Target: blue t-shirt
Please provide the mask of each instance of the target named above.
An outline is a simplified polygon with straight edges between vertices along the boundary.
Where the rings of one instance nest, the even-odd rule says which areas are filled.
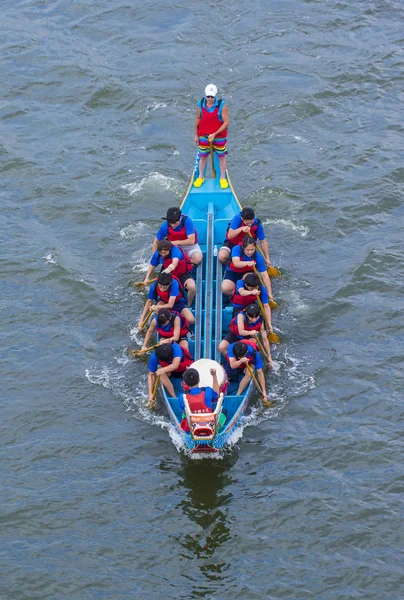
[[[229,227],[233,230],[235,230],[243,226],[244,226],[244,224],[240,214],[239,214],[234,217],[233,218]],[[261,241],[265,239],[265,234],[264,229],[262,223],[259,223],[256,232],[257,238]],[[257,225],[257,220],[255,217],[252,226]]]
[[[249,257],[244,253],[241,246],[237,245],[232,249],[231,255],[232,259],[235,257],[239,257],[241,261],[250,261],[254,260],[256,263],[256,268],[258,272],[266,272],[266,264],[264,258],[255,250],[255,256]]]
[[[166,220],[161,226],[158,231],[156,235],[157,240],[159,241],[166,238],[169,234],[169,225]],[[186,236],[189,236],[195,233],[195,228],[192,221],[189,217],[186,217],[184,221]],[[173,228],[174,231],[178,231],[182,229],[183,214],[181,215],[181,219],[179,224],[177,228]]]
[[[215,402],[218,397],[218,393],[209,387],[204,388],[205,395],[204,399],[205,403],[208,408],[212,409],[214,400]],[[191,389],[186,393],[190,395],[195,395],[199,394],[202,390],[199,386]],[[182,410],[185,410],[185,406],[183,398],[183,394],[181,394],[179,399],[179,403]]]
[[[252,347],[248,345],[247,358],[251,357],[255,352],[255,357],[252,362],[256,369],[259,369],[263,368],[263,364],[260,356],[258,352],[254,351]],[[229,359],[231,358],[235,358],[234,351],[233,353],[234,344],[235,343],[228,345],[228,355]]]
[[[269,302],[269,298],[268,293],[265,287],[261,285],[261,292],[259,296],[255,296],[255,298],[260,298],[263,304],[265,304]],[[240,289],[244,289],[247,291],[246,289],[244,280],[239,280],[236,284],[236,293],[240,293],[239,292]],[[245,305],[240,305],[233,303],[234,306],[243,306]],[[252,294],[250,298],[253,298]]]
[[[177,279],[173,279],[172,283],[169,290],[170,296],[174,296],[176,297],[180,294],[180,290],[179,283]],[[157,281],[154,281],[150,287],[148,294],[148,299],[153,301],[155,299],[156,291]]]
[[[160,264],[163,264],[165,259],[161,256],[159,252],[156,250],[152,256],[150,261],[150,265],[156,267]],[[171,251],[171,259],[178,258],[179,260],[183,259],[183,253],[178,247],[174,246],[173,247]]]
[[[173,321],[169,320],[171,321],[165,325],[159,325],[158,322],[158,314],[154,314],[155,325],[156,329],[159,328],[166,332],[169,332],[174,329],[174,324],[175,318],[179,317],[180,321],[180,328],[184,327],[183,326],[183,321],[182,317],[178,314],[173,315],[175,316],[175,317]]]
[[[237,315],[237,321],[238,323],[238,318],[241,314],[241,316],[244,322],[243,324],[245,329],[247,325],[249,325],[246,314],[243,312],[242,312]],[[257,323],[258,323],[262,324],[263,322],[262,316],[260,315],[258,320],[254,325]],[[238,335],[238,336],[240,340],[244,338],[244,336],[240,335]],[[249,336],[245,336],[246,338]]]
[[[161,366],[155,353],[155,351],[154,350],[150,357],[148,364],[148,370],[153,373],[155,373],[157,369]],[[184,355],[182,349],[176,342],[172,343],[173,353],[173,360],[178,357],[182,360]]]

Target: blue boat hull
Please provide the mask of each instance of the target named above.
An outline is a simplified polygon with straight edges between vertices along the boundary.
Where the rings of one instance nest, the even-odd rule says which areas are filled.
[[[193,182],[198,174],[198,159],[196,159],[193,172],[189,186],[181,205],[181,211],[192,219],[198,232],[198,240],[203,252],[203,260],[196,270],[196,284],[197,290],[194,309],[196,322],[194,338],[190,343],[190,348],[195,360],[202,358],[209,358],[220,362],[219,343],[228,332],[228,325],[232,316],[232,307],[223,307],[222,302],[221,284],[223,267],[218,261],[217,254],[224,240],[229,221],[242,209],[227,172],[227,176],[230,186],[226,189],[221,189],[219,179],[219,164],[215,155],[216,178],[206,179],[201,188],[193,188]],[[222,449],[240,424],[240,419],[246,410],[252,390],[251,383],[247,388],[242,396],[236,395],[238,382],[231,383],[224,399],[223,408],[226,415],[226,421],[223,427],[210,442],[194,441],[191,435],[181,430],[182,411],[179,405],[179,395],[184,392],[181,387],[181,379],[171,378],[177,397],[175,398],[168,397],[164,389],[162,391],[166,408],[171,421],[187,448],[194,452],[210,452]]]

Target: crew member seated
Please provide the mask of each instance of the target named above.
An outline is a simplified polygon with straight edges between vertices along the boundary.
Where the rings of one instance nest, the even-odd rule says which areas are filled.
[[[168,239],[163,239],[157,243],[157,249],[153,254],[150,260],[148,269],[143,284],[148,285],[152,274],[157,266],[162,265],[163,272],[170,273],[176,277],[188,292],[188,305],[192,306],[196,290],[195,282],[191,275],[192,265],[190,258],[184,252],[180,247],[174,246]]]
[[[253,340],[261,333],[262,343],[268,358],[269,364],[271,364],[271,354],[270,347],[266,333],[264,322],[257,304],[249,304],[246,308],[235,317],[232,320],[229,325],[230,332],[220,343],[218,348],[221,354],[225,357],[227,356],[229,345],[241,340]]]
[[[255,368],[258,381],[263,392],[261,396],[264,401],[268,401],[266,393],[266,385],[263,370],[263,364],[260,356],[256,348],[255,340],[242,340],[228,346],[228,353],[226,358],[228,362],[223,366],[230,379],[238,379],[240,371],[244,371],[244,377],[239,383],[237,395],[241,395],[250,382],[251,377],[249,372],[246,367],[248,363],[253,369]]]
[[[192,325],[195,321],[194,316],[188,307],[185,299],[182,286],[177,278],[173,277],[171,273],[167,273],[163,271],[158,276],[156,281],[152,283],[148,293],[148,298],[145,304],[139,323],[140,327],[150,309],[156,312],[162,308],[172,309],[178,313]]]
[[[230,302],[233,306],[233,317],[237,316],[245,307],[258,301],[258,297],[261,301],[266,315],[270,333],[272,332],[271,317],[271,309],[269,305],[269,298],[268,293],[265,287],[261,285],[259,278],[255,273],[247,273],[241,280],[237,281],[235,290],[230,298]]]
[[[193,264],[197,265],[201,262],[203,255],[200,247],[198,243],[198,239],[197,232],[191,219],[185,215],[182,214],[180,208],[174,207],[170,207],[167,211],[166,221],[159,229],[154,240],[152,249],[153,253],[157,248],[158,242],[164,239],[168,239],[173,245],[181,248],[190,258]]]
[[[156,376],[160,376],[160,381],[164,386],[169,396],[174,397],[176,396],[173,385],[170,380],[170,377],[181,377],[185,370],[193,363],[193,359],[189,351],[178,344],[174,343],[165,343],[158,346],[152,353],[149,360],[148,367],[149,371],[148,378],[149,407],[153,405],[152,397],[154,384]]]
[[[155,314],[146,333],[142,348],[142,350],[146,350],[148,343],[155,330],[159,334],[160,338],[163,338],[163,342],[177,342],[182,347],[189,350],[187,335],[189,332],[189,322],[180,315],[179,313],[168,308],[160,308],[157,314]]]

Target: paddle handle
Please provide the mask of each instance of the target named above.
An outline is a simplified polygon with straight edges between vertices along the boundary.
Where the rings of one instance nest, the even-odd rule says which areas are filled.
[[[216,173],[214,161],[213,144],[213,142],[211,141],[209,142],[211,158],[212,166],[212,173],[214,180],[216,177]]]

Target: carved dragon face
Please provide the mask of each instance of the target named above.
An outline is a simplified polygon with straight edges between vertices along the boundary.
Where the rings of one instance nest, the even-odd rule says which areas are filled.
[[[209,414],[191,415],[190,418],[191,422],[190,431],[192,438],[197,441],[209,441],[213,439],[216,433],[216,423],[215,416],[211,413],[207,413]]]

